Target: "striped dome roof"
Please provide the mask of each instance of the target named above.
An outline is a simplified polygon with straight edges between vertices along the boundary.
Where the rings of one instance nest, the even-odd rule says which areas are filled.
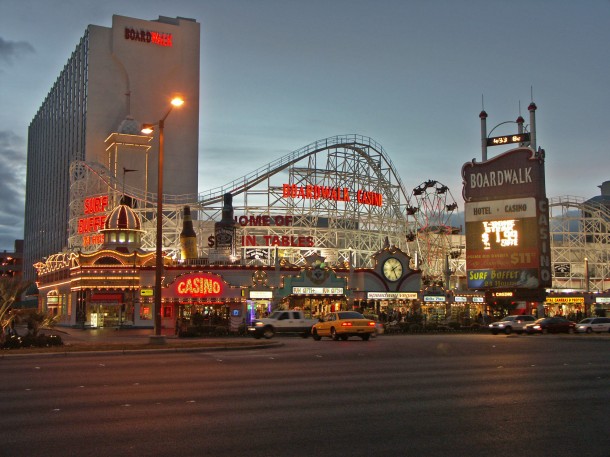
[[[105,230],[141,230],[141,223],[139,218],[129,206],[123,205],[118,205],[107,218],[105,224]]]

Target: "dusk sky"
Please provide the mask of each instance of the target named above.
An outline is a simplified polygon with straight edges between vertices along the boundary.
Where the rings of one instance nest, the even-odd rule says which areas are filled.
[[[0,0],[0,250],[13,250],[14,240],[23,238],[27,128],[89,24],[111,27],[112,14],[151,20],[160,16],[193,18],[201,24],[200,172],[199,187],[201,191],[223,184],[317,140],[336,135],[357,134],[369,136],[383,146],[409,190],[430,178],[447,185],[462,210],[461,167],[467,160],[481,160],[479,113],[483,107],[488,114],[488,129],[522,115],[529,125],[528,104],[535,101],[538,145],[546,151],[547,197],[572,196],[589,198],[600,194],[599,184],[610,179],[610,85],[610,0],[517,0],[174,0],[170,1]],[[499,125],[493,136],[517,132],[515,123]],[[510,148],[495,147],[487,151],[490,158]]]

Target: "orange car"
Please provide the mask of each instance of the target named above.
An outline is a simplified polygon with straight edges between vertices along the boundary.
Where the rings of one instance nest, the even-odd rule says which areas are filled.
[[[314,340],[318,341],[323,337],[329,337],[335,340],[346,340],[351,336],[358,336],[366,342],[376,331],[376,322],[366,318],[360,313],[352,311],[339,311],[328,314],[312,327],[312,335]]]

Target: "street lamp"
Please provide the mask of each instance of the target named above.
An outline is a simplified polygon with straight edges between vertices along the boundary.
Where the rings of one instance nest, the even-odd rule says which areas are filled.
[[[163,185],[164,123],[173,108],[181,106],[185,101],[181,98],[177,97],[171,100],[171,105],[168,111],[158,123],[154,124],[143,124],[141,131],[146,134],[150,134],[154,131],[154,127],[158,125],[159,135],[158,160],[157,212],[156,249],[155,290],[154,288],[154,306],[153,310],[154,318],[154,336],[161,336],[161,304],[163,265],[162,244],[163,246],[162,227],[162,215]]]

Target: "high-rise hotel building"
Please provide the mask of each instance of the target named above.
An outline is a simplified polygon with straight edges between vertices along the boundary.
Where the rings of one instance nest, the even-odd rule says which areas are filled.
[[[24,277],[34,279],[33,264],[68,247],[69,228],[70,166],[74,161],[83,161],[109,167],[109,153],[106,139],[115,132],[138,135],[141,123],[158,123],[168,111],[172,97],[183,96],[185,104],[173,110],[164,125],[164,168],[163,195],[196,195],[198,190],[199,71],[200,61],[200,24],[192,19],[162,17],[151,21],[113,15],[111,28],[89,24],[85,33],[30,124],[28,134],[27,171],[24,240]],[[146,171],[136,160],[123,160],[119,169],[108,171],[129,184],[142,186],[145,179],[148,191],[156,192],[157,181],[158,141],[156,135],[147,149]]]

